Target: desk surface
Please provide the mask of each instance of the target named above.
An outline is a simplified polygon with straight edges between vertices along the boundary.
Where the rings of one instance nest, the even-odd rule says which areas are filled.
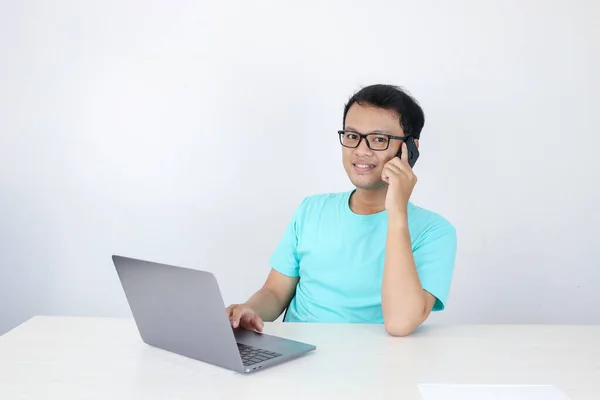
[[[327,398],[345,398],[421,400],[418,385],[422,383],[511,384],[555,384],[573,400],[600,399],[600,326],[483,326],[423,327],[407,338],[389,337],[379,325],[344,325],[277,323],[265,324],[265,332],[315,344],[318,349],[305,357],[247,375],[239,374],[150,347],[142,343],[131,319],[36,317],[0,337],[0,399],[145,399],[230,399],[237,396],[241,399],[296,398],[308,399]]]

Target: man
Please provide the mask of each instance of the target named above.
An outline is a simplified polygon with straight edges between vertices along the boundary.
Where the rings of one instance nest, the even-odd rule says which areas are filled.
[[[271,270],[262,288],[243,304],[232,304],[227,310],[232,326],[261,331],[264,321],[274,321],[286,310],[285,321],[364,323],[382,323],[391,336],[406,336],[426,320],[431,311],[443,310],[449,293],[456,252],[456,235],[454,227],[441,216],[412,204],[409,200],[417,179],[408,162],[406,140],[411,136],[417,146],[424,123],[424,113],[415,100],[398,88],[387,85],[374,85],[364,88],[351,97],[344,110],[343,130],[339,132],[344,167],[355,188],[350,192],[309,196],[301,202],[270,260]],[[395,157],[401,149],[401,157]]]

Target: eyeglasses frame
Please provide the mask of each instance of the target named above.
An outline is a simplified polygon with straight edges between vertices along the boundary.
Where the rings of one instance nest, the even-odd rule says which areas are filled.
[[[368,148],[373,151],[384,151],[388,150],[390,142],[393,139],[400,140],[404,142],[410,138],[410,135],[404,136],[396,136],[387,134],[379,133],[374,133],[362,134],[358,132],[350,130],[338,130],[337,132],[339,137],[340,143],[343,146],[347,148],[358,148],[364,138]],[[375,149],[371,148],[368,138],[370,136],[383,136],[389,139],[386,145],[386,148],[382,149]],[[342,135],[347,133],[352,133],[357,135],[360,137],[356,146],[352,146],[344,145],[342,141]]]

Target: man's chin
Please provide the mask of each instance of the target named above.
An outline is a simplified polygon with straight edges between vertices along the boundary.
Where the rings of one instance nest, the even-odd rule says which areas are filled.
[[[352,182],[357,189],[364,190],[376,190],[384,188],[387,184],[383,181],[382,180],[376,181],[367,182],[358,180],[355,180]]]

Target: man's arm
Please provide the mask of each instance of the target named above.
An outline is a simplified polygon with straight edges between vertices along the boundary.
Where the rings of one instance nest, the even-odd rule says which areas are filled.
[[[382,308],[386,331],[393,336],[406,336],[427,319],[436,302],[437,298],[424,289],[416,267],[415,257],[412,251],[412,246],[408,224],[408,213],[407,208],[409,199],[417,180],[407,160],[407,150],[406,143],[402,143],[402,154],[400,158],[396,157],[386,163],[382,172],[382,179],[389,184],[385,202],[385,207],[388,213],[388,225],[382,287]],[[435,284],[437,295],[444,292],[438,285],[443,285],[446,279],[439,279],[440,273],[434,270],[440,266],[445,267],[448,263],[442,258],[447,257],[447,249],[445,254],[441,254],[435,259],[428,259],[421,266],[421,270],[428,270],[429,281],[427,285],[432,286],[431,280],[434,278],[441,283]],[[427,255],[432,251],[438,252],[438,248],[431,250],[431,244],[440,239],[433,234],[425,251],[420,250],[421,254]],[[447,237],[442,236],[442,242],[447,241]]]
[[[248,299],[244,304],[253,309],[263,321],[274,321],[281,315],[288,305],[293,297],[298,280],[298,277],[289,277],[273,269],[271,269],[266,281],[261,289]]]
[[[272,269],[267,279],[262,288],[253,295],[243,304],[233,304],[228,307],[226,311],[231,323],[234,328],[240,326],[247,329],[253,329],[261,331],[263,326],[263,321],[274,321],[281,315],[290,302],[295,292],[296,284],[300,278],[287,276],[273,269]]]
[[[412,246],[408,226],[408,219],[407,214],[396,214],[389,217],[386,245],[382,290],[382,307],[386,332],[394,336],[408,336],[412,331],[426,320],[434,306],[436,299],[433,295],[423,289],[417,271],[412,251]]]
[[[306,198],[295,212],[292,219],[288,224],[283,236],[276,247],[269,261],[272,269],[266,281],[261,289],[253,295],[243,304],[230,306],[227,311],[233,327],[238,328],[238,324],[249,329],[261,330],[263,326],[263,321],[274,321],[279,317],[289,304],[295,294],[296,286],[300,279],[299,262],[297,251],[298,233],[297,229],[301,219]]]

